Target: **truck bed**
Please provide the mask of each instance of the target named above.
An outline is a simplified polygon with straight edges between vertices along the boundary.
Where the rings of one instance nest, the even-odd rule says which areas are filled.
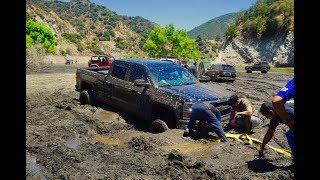
[[[82,73],[89,74],[87,73],[92,74],[98,73],[100,74],[107,75],[109,71],[110,67],[90,67],[88,68],[81,68],[77,69],[77,71]]]
[[[93,83],[93,84],[97,82],[98,81],[103,81],[105,78],[109,73],[109,67],[91,67],[87,68],[81,68],[77,69],[77,74],[76,83],[75,87],[76,91],[80,91],[81,88],[79,89],[80,84],[87,83]]]

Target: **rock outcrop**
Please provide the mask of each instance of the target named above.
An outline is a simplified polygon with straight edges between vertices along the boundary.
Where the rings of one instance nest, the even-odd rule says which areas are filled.
[[[244,38],[238,37],[230,41],[225,43],[221,48],[217,57],[214,62],[217,63],[226,63],[236,65],[242,65],[255,62],[262,61],[266,61],[275,66],[294,66],[294,34],[291,32],[285,35],[278,35],[270,38],[254,39]]]

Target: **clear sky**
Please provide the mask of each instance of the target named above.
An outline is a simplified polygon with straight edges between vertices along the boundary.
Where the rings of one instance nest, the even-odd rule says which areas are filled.
[[[91,0],[94,4],[102,5],[106,7],[120,15],[135,16],[140,16],[147,19],[152,21],[160,25],[166,25],[172,23],[179,28],[183,28],[189,30],[211,19],[228,13],[235,12],[249,8],[257,0]]]

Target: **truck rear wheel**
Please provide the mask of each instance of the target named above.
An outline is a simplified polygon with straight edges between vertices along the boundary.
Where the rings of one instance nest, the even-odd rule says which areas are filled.
[[[81,105],[87,104],[91,104],[92,102],[90,95],[88,91],[85,90],[81,92],[80,95],[79,100]]]
[[[267,73],[267,70],[263,69],[265,70],[261,70],[261,73]]]
[[[150,132],[153,133],[160,133],[164,132],[169,129],[167,124],[162,120],[158,119],[157,119],[153,121],[150,126]]]

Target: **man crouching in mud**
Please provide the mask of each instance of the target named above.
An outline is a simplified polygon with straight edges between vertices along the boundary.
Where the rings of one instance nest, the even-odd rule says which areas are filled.
[[[286,103],[287,102],[291,99],[294,99],[294,93],[295,95],[294,86],[294,79],[291,79],[277,94],[277,95],[273,97],[272,101],[272,105],[271,103],[263,103],[260,108],[260,113],[269,119],[270,119],[270,124],[266,134],[265,134],[259,153],[260,156],[263,157],[263,151],[265,146],[271,139],[274,133],[276,128],[279,124],[279,123],[283,123],[287,125],[290,129],[289,130],[286,134],[287,140],[291,150],[292,154],[294,154],[294,135],[293,131],[294,127],[294,106],[295,105]]]
[[[199,120],[198,127],[201,126],[199,127],[201,128],[204,123],[208,126],[209,131],[216,133],[221,139],[221,141],[226,142],[227,138],[223,130],[221,122],[221,114],[219,110],[215,107],[209,103],[205,102],[199,102],[201,103],[196,103],[192,105],[192,110],[190,120],[188,124],[187,129],[185,133],[189,135],[193,133],[197,133],[196,131],[200,129],[198,128],[196,128],[196,121]]]
[[[246,133],[250,133],[252,131],[252,127],[253,129],[261,124],[261,120],[257,117],[253,115],[254,111],[254,109],[250,101],[246,98],[240,98],[236,95],[232,95],[229,99],[229,105],[232,106],[229,123],[228,125],[228,129],[235,129],[238,131]]]

